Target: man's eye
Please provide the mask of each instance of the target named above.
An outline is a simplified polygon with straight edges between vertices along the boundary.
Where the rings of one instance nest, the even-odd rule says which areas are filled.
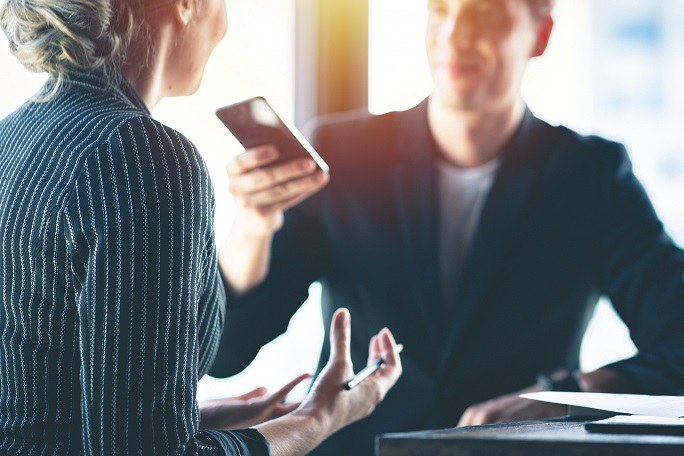
[[[475,11],[476,18],[483,20],[496,20],[502,18],[502,13],[498,10],[494,8],[480,8]]]
[[[448,9],[446,5],[442,3],[438,2],[431,2],[429,5],[428,9],[430,14],[436,15],[440,16],[448,14]]]

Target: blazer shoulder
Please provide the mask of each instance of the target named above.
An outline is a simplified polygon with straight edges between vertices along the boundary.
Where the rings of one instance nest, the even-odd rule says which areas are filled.
[[[552,155],[551,161],[566,166],[574,163],[579,166],[597,169],[613,169],[625,166],[632,166],[625,146],[618,142],[596,135],[585,135],[564,126],[548,126],[559,139]]]
[[[76,179],[93,171],[92,162],[106,161],[116,173],[137,176],[147,182],[177,189],[179,193],[185,193],[184,187],[198,189],[205,188],[213,199],[213,188],[207,184],[210,180],[208,170],[196,148],[184,135],[143,113],[118,117],[116,124],[103,135],[103,139],[87,150],[83,150],[78,171],[75,175]]]
[[[365,110],[356,110],[339,114],[328,115],[320,117],[311,122],[307,131],[312,144],[326,160],[334,162],[345,162],[352,156],[356,164],[360,159],[369,164],[376,162],[383,163],[392,156],[395,146],[401,123],[409,119],[412,111],[394,112],[378,115],[372,114]]]
[[[126,162],[147,163],[147,166],[139,165],[140,171],[144,173],[154,173],[154,170],[176,173],[179,178],[179,185],[185,185],[191,180],[210,181],[208,169],[196,146],[183,134],[144,113],[123,118],[111,132],[100,147],[94,148],[88,155],[102,153],[103,149],[112,155],[114,160],[122,160]]]
[[[618,142],[596,135],[585,135],[580,133],[565,126],[551,126],[558,133],[561,139],[562,150],[567,153],[580,154],[594,159],[605,158],[620,158],[626,154],[626,150],[624,145]]]
[[[378,115],[370,113],[367,109],[363,108],[345,112],[332,114],[323,115],[313,120],[310,124],[308,131],[313,132],[319,130],[341,130],[362,127],[374,127],[392,121],[400,112],[391,112],[384,114]]]
[[[109,136],[108,141],[112,141],[116,135],[126,133],[137,141],[152,149],[178,149],[184,151],[193,153],[197,151],[196,147],[186,136],[174,129],[162,123],[148,115],[142,113],[123,117],[116,128],[112,132]]]

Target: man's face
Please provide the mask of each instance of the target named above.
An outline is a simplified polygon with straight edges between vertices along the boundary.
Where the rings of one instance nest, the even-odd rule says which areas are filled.
[[[515,102],[528,60],[544,52],[553,23],[550,17],[538,17],[525,0],[428,0],[429,16],[426,44],[428,57],[435,86],[434,99],[455,109],[476,111]]]

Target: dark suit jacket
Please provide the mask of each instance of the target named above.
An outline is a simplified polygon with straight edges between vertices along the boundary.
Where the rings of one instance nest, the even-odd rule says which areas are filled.
[[[383,432],[454,426],[466,406],[534,384],[536,373],[559,367],[577,368],[580,341],[599,296],[609,296],[641,352],[636,358],[614,365],[631,376],[645,393],[673,393],[684,392],[684,255],[667,236],[621,145],[595,137],[583,137],[563,127],[552,127],[527,112],[520,127],[503,152],[503,162],[485,206],[466,266],[457,302],[447,314],[440,295],[435,180],[436,147],[428,127],[425,102],[410,111],[377,116],[355,113],[328,118],[315,129],[312,142],[331,166],[331,183],[324,191],[287,214],[285,225],[275,238],[268,280],[247,297],[229,302],[229,318],[213,373],[222,377],[240,371],[253,359],[260,347],[286,330],[290,318],[307,296],[308,285],[319,279],[323,284],[323,313],[326,332],[334,309],[344,306],[352,310],[352,356],[357,368],[366,363],[368,338],[387,325],[404,345],[404,375],[372,417],[342,432],[320,448],[319,454],[371,455],[373,435]],[[324,344],[321,365],[328,359],[328,343]]]

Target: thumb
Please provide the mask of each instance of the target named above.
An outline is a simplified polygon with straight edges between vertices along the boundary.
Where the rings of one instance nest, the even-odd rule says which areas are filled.
[[[330,334],[331,354],[330,361],[351,361],[350,350],[351,318],[348,310],[343,308],[336,311],[332,319]]]

